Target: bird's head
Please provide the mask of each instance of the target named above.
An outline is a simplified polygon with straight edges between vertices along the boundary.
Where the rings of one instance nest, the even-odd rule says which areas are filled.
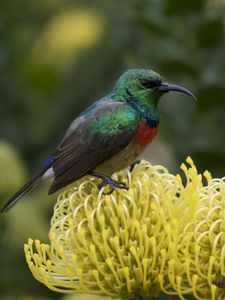
[[[168,92],[173,91],[184,93],[196,99],[194,95],[188,90],[178,85],[170,84],[164,80],[165,79],[155,72],[151,70],[145,69],[130,69],[123,74],[118,80],[115,86],[114,91],[119,95],[128,99],[133,99],[133,101],[145,101],[155,106],[156,106],[159,99],[162,95]]]

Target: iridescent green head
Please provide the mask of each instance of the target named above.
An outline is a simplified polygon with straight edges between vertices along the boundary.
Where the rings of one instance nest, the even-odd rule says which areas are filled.
[[[170,84],[164,80],[165,79],[155,72],[151,70],[145,69],[130,69],[121,76],[117,82],[113,91],[122,98],[127,99],[130,97],[137,101],[146,102],[150,102],[154,106],[156,105],[160,97],[164,94],[170,91],[176,91],[184,93],[196,99],[192,93],[186,89],[180,86],[176,85]]]

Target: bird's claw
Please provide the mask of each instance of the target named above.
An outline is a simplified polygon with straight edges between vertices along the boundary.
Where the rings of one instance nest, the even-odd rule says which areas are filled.
[[[112,194],[115,189],[115,187],[111,187],[109,191],[107,192],[103,192],[103,195],[108,195]]]
[[[116,181],[109,177],[105,177],[100,184],[97,185],[99,186],[97,186],[99,190],[103,187],[109,185],[110,189],[108,192],[103,192],[104,195],[109,195],[116,189],[114,188],[124,189],[128,190],[128,188],[125,183]]]
[[[128,188],[125,183],[117,181],[108,176],[92,171],[91,173],[90,171],[90,175],[92,175],[96,177],[101,179],[103,181],[97,185],[98,189],[100,190],[104,187],[108,185],[109,185],[110,189],[108,192],[103,192],[104,195],[110,195],[115,189],[116,188],[128,190]]]
[[[130,166],[129,171],[132,172],[134,168],[137,164],[141,163],[141,160],[137,160],[133,162]]]

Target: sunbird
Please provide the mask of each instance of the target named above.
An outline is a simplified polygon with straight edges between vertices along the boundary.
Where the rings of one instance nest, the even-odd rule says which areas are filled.
[[[178,85],[170,84],[163,79],[160,75],[153,71],[148,69],[129,69],[118,79],[114,87],[106,96],[95,102],[78,116],[71,124],[61,142],[44,163],[39,172],[29,179],[6,203],[2,208],[0,212],[6,212],[15,205],[17,201],[42,181],[52,179],[48,194],[51,194],[61,189],[88,174],[98,178],[102,181],[97,185],[99,189],[108,185],[110,189],[107,193],[112,193],[115,188],[128,189],[125,183],[116,181],[111,178],[112,174],[134,163],[137,158],[157,134],[159,123],[159,113],[157,108],[158,102],[162,95],[171,91],[175,91],[184,93],[196,99],[194,95],[187,89]]]

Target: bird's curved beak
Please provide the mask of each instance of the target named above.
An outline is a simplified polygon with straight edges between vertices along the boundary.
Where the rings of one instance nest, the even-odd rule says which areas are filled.
[[[184,93],[190,96],[196,100],[198,99],[190,92],[190,91],[185,88],[178,85],[170,84],[166,82],[162,82],[159,86],[154,89],[165,92],[173,91],[177,91],[183,93]]]

